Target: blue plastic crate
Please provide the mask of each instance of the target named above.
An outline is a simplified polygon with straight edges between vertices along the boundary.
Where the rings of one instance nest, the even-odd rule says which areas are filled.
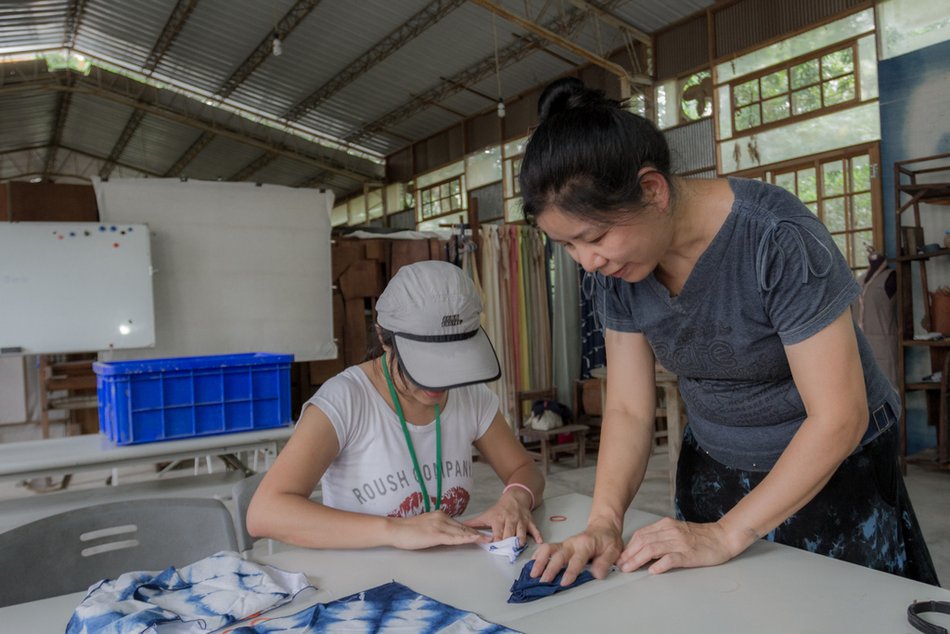
[[[289,369],[294,356],[263,353],[241,354],[93,363],[97,384],[100,431],[118,445],[123,445],[203,436],[283,426],[291,422]]]

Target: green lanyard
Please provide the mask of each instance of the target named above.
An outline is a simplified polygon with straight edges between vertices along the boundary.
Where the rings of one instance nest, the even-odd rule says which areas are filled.
[[[427,488],[425,484],[403,412],[387,366],[386,354],[384,352],[381,364],[394,406],[402,427],[413,465],[415,473],[419,483],[423,497],[425,511],[430,513],[430,502]],[[436,418],[435,426],[436,432],[436,457],[437,495],[435,505],[435,510],[439,510],[442,496],[442,471],[440,410],[437,402],[435,406]]]

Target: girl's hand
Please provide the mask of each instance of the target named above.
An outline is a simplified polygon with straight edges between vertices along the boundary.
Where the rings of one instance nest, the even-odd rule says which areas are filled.
[[[623,544],[619,527],[606,522],[590,523],[584,532],[573,536],[561,543],[547,544],[540,547],[535,554],[535,563],[530,574],[532,578],[540,577],[542,582],[551,582],[560,570],[566,566],[566,570],[561,582],[562,586],[570,585],[592,560],[591,573],[598,579],[604,579],[620,554]]]
[[[498,541],[516,535],[520,546],[525,544],[529,533],[538,544],[543,543],[542,536],[533,519],[531,512],[531,499],[527,492],[515,488],[506,491],[492,507],[475,517],[464,522],[466,526],[477,528],[490,528],[492,532],[491,541]]]
[[[406,518],[390,518],[388,527],[391,534],[391,543],[394,547],[410,550],[423,549],[441,545],[454,545],[470,543],[488,542],[489,538],[479,531],[453,519],[441,510]]]

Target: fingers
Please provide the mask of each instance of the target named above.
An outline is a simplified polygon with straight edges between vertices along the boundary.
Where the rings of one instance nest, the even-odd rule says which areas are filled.
[[[477,528],[486,528],[490,526],[487,522],[485,518],[485,514],[483,513],[475,517],[467,520],[461,521],[461,523],[467,526]]]
[[[607,554],[601,554],[594,558],[591,564],[590,571],[596,579],[605,579],[614,563],[614,558]]]
[[[539,529],[533,520],[528,522],[527,530],[538,545],[544,543],[542,535]]]

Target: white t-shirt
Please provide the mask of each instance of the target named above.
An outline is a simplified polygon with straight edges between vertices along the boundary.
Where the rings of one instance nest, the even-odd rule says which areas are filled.
[[[304,406],[314,405],[327,415],[337,434],[340,450],[321,480],[323,503],[333,508],[382,516],[405,517],[425,513],[423,500],[399,418],[375,388],[362,369],[353,365],[323,384],[316,393]],[[441,434],[443,473],[441,509],[454,518],[465,512],[473,489],[472,464],[472,443],[486,432],[498,412],[498,397],[482,384],[450,389],[445,409],[441,414]],[[433,510],[437,493],[436,462],[436,431],[434,421],[426,426],[407,424]]]

